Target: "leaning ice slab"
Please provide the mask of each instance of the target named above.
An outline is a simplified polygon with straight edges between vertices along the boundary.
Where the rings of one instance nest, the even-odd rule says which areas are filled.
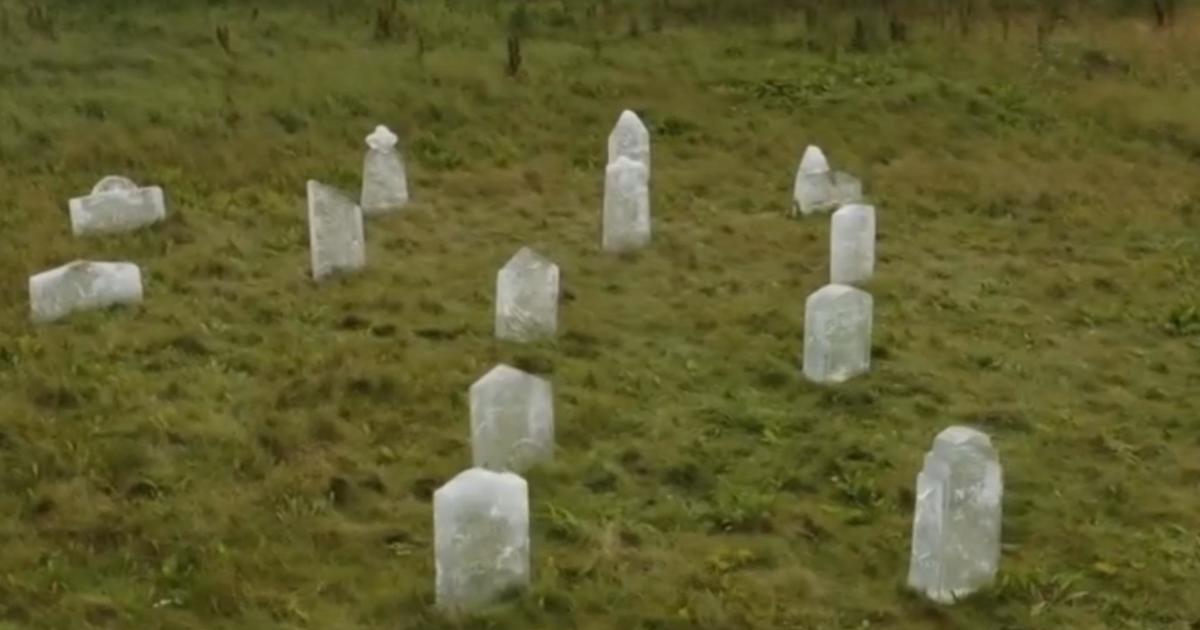
[[[337,273],[352,272],[365,267],[365,243],[362,212],[359,206],[341,191],[313,180],[308,180],[307,185],[308,217],[310,241],[312,277],[318,281]]]
[[[396,146],[399,138],[385,126],[380,125],[365,139],[369,148],[364,159],[363,178],[361,194],[361,208],[364,215],[369,216],[391,212],[399,209],[407,204],[409,199],[405,165],[402,157]]]
[[[557,315],[559,295],[559,267],[528,247],[522,247],[497,273],[495,336],[500,339],[519,342],[527,342],[555,335],[557,327]]]
[[[163,220],[166,215],[165,199],[162,189],[156,186],[140,188],[131,180],[122,176],[111,175],[103,178],[95,185],[89,195],[70,199],[68,205],[73,234],[77,236],[92,234],[106,234],[132,231]]]
[[[470,418],[473,460],[474,466],[496,470],[508,470],[520,473],[534,465],[552,458],[554,446],[554,416],[552,386],[548,381],[504,364],[496,366],[472,385],[469,391]]]
[[[936,437],[932,449],[925,456],[923,469],[918,473],[908,585],[935,602],[946,604],[952,603],[990,584],[996,575],[1000,559],[1001,509],[1003,488],[1002,471],[997,455],[987,434],[966,427],[952,425]]]
[[[843,382],[868,370],[870,362],[873,299],[869,293],[850,286],[839,284],[828,284],[810,295],[806,301],[803,359],[803,372],[808,379],[816,383],[833,384]]]
[[[830,283],[853,285],[864,283],[871,278],[874,270],[876,229],[875,218],[875,209],[872,205],[844,205],[831,216],[830,263]]]
[[[602,249],[611,252],[623,252],[638,249],[649,244],[651,237],[651,224],[649,194],[646,165],[621,155],[606,167],[606,176],[603,215]]]
[[[862,181],[851,174],[843,171],[836,171],[833,175],[833,200],[835,205],[847,205],[859,203],[863,200]]]
[[[648,178],[651,172],[650,151],[650,138],[648,129],[636,113],[630,110],[625,110],[621,114],[608,139],[608,165],[614,162],[620,157],[625,157],[643,164],[647,168],[645,173]]]
[[[433,495],[437,607],[452,614],[468,612],[488,604],[510,591],[527,587],[530,577],[529,510],[527,482],[517,474],[473,468],[462,472],[440,488]]]
[[[64,317],[74,312],[103,308],[117,304],[131,304],[141,302],[144,295],[140,270],[137,265],[125,262],[98,262],[78,260],[32,276],[29,280],[29,289],[32,320],[37,323],[50,322]]]

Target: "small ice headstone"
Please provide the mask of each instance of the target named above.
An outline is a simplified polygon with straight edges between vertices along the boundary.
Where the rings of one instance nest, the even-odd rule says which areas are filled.
[[[405,167],[402,157],[396,147],[399,138],[385,126],[380,125],[365,139],[369,148],[364,159],[363,181],[361,195],[361,208],[364,215],[370,216],[396,211],[408,203],[408,191]]]
[[[362,210],[351,198],[334,188],[310,179],[307,184],[308,217],[310,240],[312,278],[319,281],[336,273],[352,272],[364,268],[366,260]]]
[[[808,145],[804,153],[795,180],[793,206],[793,215],[800,213],[806,215],[819,211],[829,210],[835,204],[834,181],[826,156],[820,148],[814,145]]]
[[[602,249],[611,252],[625,252],[643,247],[651,241],[650,204],[646,165],[621,155],[606,167],[606,176],[603,215]]]
[[[836,171],[833,176],[833,193],[835,205],[846,205],[860,203],[863,199],[862,182],[856,177],[844,171]]]
[[[953,426],[941,432],[925,457],[923,468],[917,477],[917,483],[908,586],[938,603],[949,604],[987,586],[993,581],[999,566],[1003,484],[1001,464],[988,436],[972,428]]]
[[[809,380],[819,383],[832,384],[843,382],[868,370],[870,364],[873,299],[871,295],[854,287],[838,284],[828,284],[810,295],[806,301],[803,359],[803,372]]]
[[[626,110],[621,114],[608,139],[608,164],[612,164],[620,157],[625,157],[641,163],[646,167],[645,174],[648,179],[651,170],[650,153],[650,138],[648,129],[634,111]]]
[[[520,476],[510,472],[495,472],[477,467],[461,472],[433,494],[437,607],[453,615],[470,612],[493,602],[508,592],[527,587],[530,579],[529,510],[527,482]]]
[[[554,335],[556,331],[559,294],[559,267],[527,247],[522,247],[497,273],[495,336],[500,339],[519,342],[527,342]]]
[[[156,186],[139,188],[135,183],[126,177],[111,175],[103,178],[95,185],[89,195],[70,199],[68,205],[73,234],[77,236],[92,234],[107,234],[132,231],[163,220],[166,215],[165,199],[162,189]]]
[[[118,304],[132,304],[141,302],[143,297],[142,279],[139,266],[125,262],[99,262],[79,260],[32,276],[29,280],[29,289],[32,320],[37,323],[51,322],[77,311],[99,309]]]
[[[471,435],[474,466],[496,470],[507,470],[520,473],[532,466],[553,457],[554,443],[554,419],[552,386],[548,381],[501,363],[471,385],[469,392]]]
[[[855,204],[844,206],[834,212],[831,219],[830,282],[835,284],[856,285],[866,282],[873,275],[875,254],[875,211],[874,206]]]

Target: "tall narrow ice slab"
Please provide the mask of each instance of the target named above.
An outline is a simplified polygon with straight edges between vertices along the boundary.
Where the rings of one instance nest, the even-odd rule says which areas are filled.
[[[606,175],[603,216],[602,250],[619,253],[635,250],[648,245],[651,239],[651,222],[647,168],[643,163],[621,156],[606,167]]]
[[[798,213],[805,215],[820,211],[830,210],[836,202],[834,191],[834,177],[830,170],[829,164],[823,151],[815,145],[808,145],[804,153],[795,178],[792,216]]]
[[[645,174],[648,178],[651,172],[650,149],[650,136],[647,128],[640,118],[632,110],[623,111],[608,138],[608,164],[612,164],[620,157],[625,157],[643,164],[646,168]]]
[[[527,247],[523,247],[497,273],[495,336],[499,339],[520,342],[528,342],[552,336],[556,333],[559,296],[559,267]]]
[[[163,190],[157,186],[139,187],[127,177],[110,175],[100,180],[94,187],[89,195],[70,199],[68,205],[73,234],[77,236],[96,234],[107,234],[133,231],[166,219],[166,208]]]
[[[874,206],[855,204],[842,207],[831,216],[830,283],[856,285],[864,283],[872,277],[874,269],[876,231],[875,210]]]
[[[817,383],[834,384],[843,382],[867,371],[870,364],[873,299],[870,294],[850,286],[838,284],[829,284],[811,294],[806,301],[803,359],[803,371],[807,379]]]
[[[366,139],[368,150],[364,159],[363,178],[360,203],[363,214],[369,216],[393,212],[408,204],[409,197],[405,165],[402,156],[397,148],[398,137],[385,126],[379,125]]]
[[[999,566],[1003,484],[1001,466],[989,437],[984,433],[963,426],[950,426],[936,437],[932,448],[925,456],[923,469],[918,475],[908,585],[936,603],[950,604],[992,583]]]
[[[36,323],[45,323],[55,321],[75,312],[105,308],[117,304],[132,304],[142,302],[143,290],[141,272],[137,265],[125,262],[98,262],[78,260],[65,265],[34,275],[29,280],[31,319]]]
[[[310,241],[312,276],[317,282],[337,273],[353,272],[365,267],[366,258],[362,210],[351,198],[334,188],[311,179],[307,183],[308,218]]]
[[[473,467],[462,472],[440,488],[433,495],[436,578],[436,602],[439,609],[452,614],[470,612],[495,601],[507,592],[528,587],[530,575],[529,512],[527,482],[515,473],[500,473]]]
[[[520,473],[534,465],[552,459],[554,446],[554,418],[552,386],[548,381],[500,363],[470,387],[469,398],[473,466],[495,470],[507,470]]]

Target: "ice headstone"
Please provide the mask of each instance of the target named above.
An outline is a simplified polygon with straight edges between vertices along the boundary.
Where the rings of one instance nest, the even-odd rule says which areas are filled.
[[[137,265],[125,262],[99,262],[78,260],[62,266],[31,276],[29,282],[31,317],[37,323],[51,322],[78,311],[106,308],[118,304],[133,304],[143,301],[143,288],[140,270]]]
[[[557,315],[559,295],[559,267],[527,247],[523,247],[497,273],[495,336],[500,339],[519,342],[527,342],[555,335],[557,327]]]
[[[132,180],[122,176],[111,175],[103,178],[95,185],[89,195],[70,199],[68,205],[73,234],[77,236],[92,234],[106,234],[132,231],[165,219],[166,209],[163,190],[156,186],[139,188]]]
[[[917,478],[908,585],[935,602],[950,604],[993,582],[999,566],[1003,483],[1001,466],[988,435],[970,428],[953,425],[941,432],[934,440],[933,448],[926,454],[923,467]]]
[[[633,111],[625,110],[621,114],[608,139],[608,164],[612,164],[620,157],[626,157],[642,164],[646,167],[645,174],[648,179],[651,171],[649,131],[640,118]]]
[[[835,203],[834,178],[825,155],[821,149],[813,144],[806,147],[797,173],[794,186],[793,215],[797,213],[806,215],[819,211],[830,210]]]
[[[433,494],[437,606],[445,612],[455,614],[468,612],[491,603],[507,592],[527,587],[530,577],[529,510],[527,482],[512,472],[495,472],[479,468],[462,471]]]
[[[643,247],[651,241],[650,204],[646,165],[621,155],[606,167],[606,176],[603,215],[602,249],[611,252],[626,252]]]
[[[554,418],[552,386],[548,381],[504,364],[499,364],[470,386],[469,397],[473,466],[495,470],[507,470],[520,473],[538,463],[552,458],[554,447]]]
[[[398,137],[385,126],[380,125],[365,139],[369,148],[364,159],[363,178],[361,197],[361,208],[364,215],[369,216],[392,212],[406,205],[408,201],[408,190],[405,166],[401,155],[397,148]]]
[[[868,370],[870,364],[873,299],[871,295],[854,287],[838,284],[828,284],[810,295],[806,301],[803,359],[803,372],[808,379],[817,383],[834,384],[843,382]]]
[[[309,179],[307,186],[308,215],[311,256],[312,277],[318,281],[336,273],[352,272],[364,268],[366,260],[362,210],[351,198],[334,188]]]
[[[854,285],[864,283],[873,276],[875,253],[875,211],[874,206],[855,204],[841,207],[831,216],[830,283]]]
[[[860,203],[863,199],[863,193],[861,180],[849,173],[842,171],[836,171],[833,175],[833,200],[835,205],[847,205]]]

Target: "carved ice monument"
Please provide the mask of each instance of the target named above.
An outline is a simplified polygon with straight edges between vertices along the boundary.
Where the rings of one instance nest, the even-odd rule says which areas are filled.
[[[620,253],[638,249],[649,244],[651,237],[650,207],[647,166],[622,155],[606,167],[606,175],[603,216],[602,249],[609,252]]]
[[[498,271],[497,278],[495,324],[495,336],[500,339],[519,342],[527,342],[554,335],[557,328],[557,316],[559,296],[559,267],[527,247],[523,247]]]
[[[99,309],[118,304],[132,304],[141,302],[143,297],[142,279],[139,266],[125,262],[98,262],[77,260],[68,264],[32,276],[29,280],[29,289],[32,320],[37,323],[51,322],[78,311]]]
[[[530,467],[553,457],[554,443],[554,418],[552,386],[548,381],[501,363],[495,367],[471,386],[469,392],[471,439],[474,466],[496,470],[506,470],[521,473]]]
[[[950,604],[992,583],[998,569],[1001,547],[1002,471],[997,455],[987,434],[965,427],[952,425],[936,436],[932,449],[926,455],[917,482],[908,586],[919,591],[936,603]]]
[[[334,188],[310,179],[307,184],[308,217],[310,241],[312,276],[317,282],[336,273],[352,272],[364,268],[366,259],[362,210],[351,198]]]
[[[385,126],[380,125],[365,139],[369,148],[364,159],[361,208],[364,215],[371,216],[395,211],[406,205],[409,199],[405,165],[402,157],[397,147],[398,137]]]
[[[841,207],[831,216],[830,263],[830,283],[854,285],[864,283],[872,277],[874,268],[876,231],[875,208],[869,205],[854,204]]]
[[[132,231],[163,220],[167,214],[163,190],[158,186],[140,187],[126,177],[111,175],[103,178],[96,184],[89,195],[70,199],[69,210],[73,233],[77,236],[92,234],[102,234]]]
[[[615,125],[608,138],[608,164],[612,164],[620,157],[625,157],[641,163],[646,167],[645,172],[646,178],[650,176],[651,167],[650,156],[650,138],[648,130],[637,114],[630,110],[624,110]]]
[[[867,371],[870,364],[873,299],[871,295],[854,287],[838,284],[828,284],[810,295],[806,301],[803,358],[803,372],[808,379],[817,383],[834,384],[843,382]]]
[[[491,603],[508,592],[527,587],[530,577],[529,513],[527,483],[521,476],[510,472],[495,472],[480,468],[472,468],[461,472],[433,494],[437,607],[450,614],[469,612]]]

